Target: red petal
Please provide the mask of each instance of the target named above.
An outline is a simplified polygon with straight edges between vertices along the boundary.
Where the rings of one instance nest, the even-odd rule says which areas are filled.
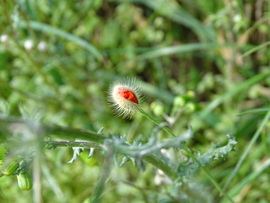
[[[138,100],[134,92],[133,92],[129,90],[119,90],[118,93],[123,97],[126,99],[135,103],[138,104]]]

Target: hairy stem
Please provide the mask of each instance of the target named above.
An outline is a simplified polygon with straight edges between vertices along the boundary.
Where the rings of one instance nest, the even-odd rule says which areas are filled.
[[[19,130],[29,129],[41,136],[44,135],[48,136],[53,135],[57,136],[55,137],[74,139],[81,139],[98,143],[103,143],[103,141],[108,138],[107,137],[101,134],[96,133],[96,132],[73,128],[54,125],[50,125],[40,124],[33,121],[28,120],[24,120],[20,118],[14,117],[0,117],[0,133],[4,131],[8,131],[15,132]]]
[[[110,140],[111,138],[106,136],[102,134],[99,134],[95,132],[79,129],[67,127],[58,126],[54,125],[47,125],[36,123],[32,121],[28,121],[15,117],[0,117],[0,138],[3,138],[4,132],[15,131],[16,128],[32,130],[38,135],[44,135],[52,137],[66,138],[73,139],[82,139],[87,141],[75,141],[77,142],[71,141],[43,141],[43,144],[52,145],[52,147],[56,146],[63,147],[85,147],[103,148],[103,144],[105,140]],[[168,166],[161,160],[152,155],[146,155],[141,158],[146,161],[163,171],[167,175],[173,179],[176,177],[176,173],[172,169],[172,168]],[[121,152],[124,154],[126,152]],[[40,137],[42,140],[42,136]]]
[[[43,144],[48,146],[59,147],[87,147],[91,148],[91,147],[99,149],[102,149],[102,146],[99,144],[91,142],[79,142],[75,141],[77,142],[67,141],[43,141]]]

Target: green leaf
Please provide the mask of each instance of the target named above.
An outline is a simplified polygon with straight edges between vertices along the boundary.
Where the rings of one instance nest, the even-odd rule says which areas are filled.
[[[260,113],[264,113],[270,110],[270,108],[256,108],[258,109],[254,109],[242,112],[243,113],[238,114],[238,116],[241,116],[249,114]]]
[[[223,102],[230,98],[231,98],[238,95],[241,92],[247,89],[252,85],[257,83],[261,81],[270,75],[270,71],[266,71],[268,72],[263,72],[259,74],[252,77],[244,82],[239,84],[235,84],[235,87],[229,91],[221,95],[214,100],[200,113],[200,117],[203,119],[205,119],[209,114],[209,113]]]
[[[111,1],[122,2],[141,3],[153,10],[157,13],[166,17],[177,23],[181,24],[191,29],[201,40],[202,41],[215,41],[215,34],[212,28],[207,26],[203,24],[186,11],[180,7],[166,0],[109,0]]]
[[[269,41],[267,42],[266,42],[255,47],[246,52],[241,56],[245,57],[248,56],[253,53],[269,45],[270,43],[270,41]]]

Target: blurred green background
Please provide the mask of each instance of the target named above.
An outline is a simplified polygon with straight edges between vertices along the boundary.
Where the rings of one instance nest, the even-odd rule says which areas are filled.
[[[226,134],[234,135],[238,143],[235,152],[230,153],[226,159],[214,162],[209,168],[218,183],[223,187],[260,125],[266,110],[239,115],[245,111],[268,107],[270,94],[269,4],[269,0],[227,0],[219,1],[199,0],[132,0],[124,1],[86,0],[72,1],[50,0],[0,0],[0,32],[1,36],[0,51],[0,98],[1,108],[8,106],[7,114],[22,117],[20,109],[23,108],[28,116],[33,118],[39,112],[42,116],[41,122],[98,131],[103,126],[105,134],[113,133],[126,136],[130,141],[141,134],[146,141],[155,126],[137,113],[131,121],[115,117],[107,99],[108,91],[111,84],[124,78],[136,78],[144,94],[143,109],[160,120],[169,122],[175,134],[182,134],[188,127],[192,127],[195,136],[187,143],[196,152],[206,152],[212,143],[226,143]],[[93,158],[87,160],[87,153],[82,153],[80,158],[74,164],[66,164],[72,158],[72,150],[67,148],[44,151],[47,171],[43,185],[43,202],[88,202],[87,198],[91,195],[104,161],[103,155],[98,150]],[[262,168],[263,164],[269,160],[269,136],[270,122],[263,126],[257,142],[248,151],[247,157],[227,189],[236,202],[268,202],[270,198],[270,186],[269,167]],[[121,168],[114,167],[102,198],[104,202],[156,202],[160,193],[166,194],[169,185],[157,185],[154,180],[155,174],[153,167],[149,165],[144,173],[130,163]],[[15,177],[5,177],[0,179],[0,202],[31,202],[31,192],[19,191]],[[202,173],[195,178],[210,191],[214,188]],[[210,192],[215,203],[221,198],[217,192]]]

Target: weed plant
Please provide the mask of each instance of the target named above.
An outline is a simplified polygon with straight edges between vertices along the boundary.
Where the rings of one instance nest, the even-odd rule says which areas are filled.
[[[222,202],[266,203],[270,201],[269,155],[270,149],[269,97],[270,93],[269,44],[269,0],[250,1],[232,0],[217,1],[201,0],[91,0],[72,1],[48,0],[0,0],[0,180],[0,202],[38,203],[47,202],[75,203],[118,202],[189,202]],[[114,114],[111,104],[119,110],[118,117]]]

